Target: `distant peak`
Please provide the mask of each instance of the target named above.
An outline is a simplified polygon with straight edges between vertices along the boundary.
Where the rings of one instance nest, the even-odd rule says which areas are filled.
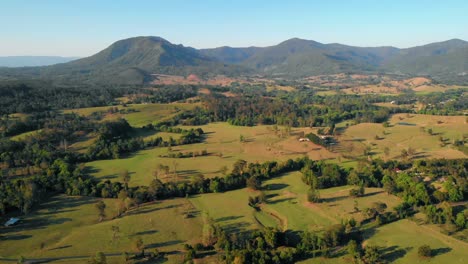
[[[323,45],[322,43],[312,40],[308,40],[299,38],[295,37],[297,38],[292,38],[282,42],[278,45],[298,44],[305,44],[319,45]]]
[[[143,42],[147,41],[161,43],[170,43],[170,42],[163,38],[158,36],[136,36],[138,37],[133,37],[125,39],[120,40],[114,43],[120,43],[139,42]]]

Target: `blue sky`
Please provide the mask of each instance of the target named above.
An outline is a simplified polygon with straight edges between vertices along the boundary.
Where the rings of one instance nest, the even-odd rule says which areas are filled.
[[[390,45],[403,48],[456,38],[468,40],[468,0],[428,0],[424,1],[398,0],[353,0],[303,1],[285,0],[281,1],[243,0],[132,0],[0,0],[0,56],[15,55],[40,55],[89,56],[103,49],[119,39],[145,35],[160,36],[174,43],[200,48],[209,48],[227,45],[232,46],[263,46],[274,45],[289,38],[296,37],[314,40],[325,43],[339,43],[360,46],[375,46]]]

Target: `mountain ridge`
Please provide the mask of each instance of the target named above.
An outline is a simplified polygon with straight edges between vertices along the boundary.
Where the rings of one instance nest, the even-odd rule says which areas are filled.
[[[297,38],[292,38],[271,46],[238,48],[226,46],[210,49],[197,49],[179,44],[174,44],[163,38],[155,36],[141,36],[116,41],[105,49],[91,56],[60,64],[40,67],[8,68],[0,68],[0,78],[6,79],[37,78],[48,78],[63,82],[72,81],[135,84],[150,82],[153,74],[189,75],[194,74],[205,77],[221,74],[231,76],[258,74],[288,78],[299,78],[322,74],[332,74],[345,72],[360,73],[374,72],[383,73],[417,75],[426,75],[442,81],[468,82],[467,72],[468,62],[468,42],[460,39],[455,39],[402,49],[390,46],[372,47],[357,47],[336,43],[324,44],[316,41]]]

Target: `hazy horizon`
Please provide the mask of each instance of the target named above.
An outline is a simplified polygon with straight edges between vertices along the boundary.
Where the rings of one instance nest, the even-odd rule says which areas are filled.
[[[84,57],[92,55],[121,39],[139,36],[159,36],[173,43],[197,48],[271,46],[291,38],[298,38],[312,40],[324,43],[338,43],[353,46],[369,47],[386,46],[406,48],[454,39],[468,40],[468,17],[464,14],[468,7],[468,2],[454,0],[441,2],[413,1],[341,1],[291,1],[287,3],[280,1],[239,1],[228,3],[210,0],[201,2],[169,1],[119,1],[94,1],[86,0],[73,3],[55,0],[37,1],[26,0],[0,4],[0,22],[10,25],[3,30],[0,45],[0,56],[45,56]]]

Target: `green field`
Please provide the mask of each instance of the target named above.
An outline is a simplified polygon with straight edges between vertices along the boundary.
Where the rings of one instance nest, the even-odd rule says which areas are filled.
[[[76,113],[80,115],[87,116],[91,115],[94,112],[104,112],[105,114],[103,120],[110,120],[119,118],[123,118],[127,120],[129,124],[135,127],[140,127],[158,121],[166,120],[171,118],[182,110],[189,110],[195,108],[198,104],[176,103],[169,104],[129,104],[125,107],[121,105],[117,106],[92,107],[86,108],[63,110],[64,113]],[[113,114],[107,112],[107,110],[112,107],[116,107],[119,111],[133,109],[137,111],[126,114],[115,113]]]
[[[185,218],[183,214],[191,205],[184,199],[177,199],[167,200],[144,206],[130,212],[125,216],[111,220],[116,213],[115,200],[106,199],[106,219],[102,222],[98,221],[97,211],[94,205],[97,199],[91,198],[58,196],[45,203],[36,211],[26,216],[21,216],[22,221],[18,226],[7,228],[0,228],[1,236],[0,259],[4,258],[16,260],[21,255],[27,258],[60,258],[67,263],[83,263],[91,256],[100,251],[110,254],[116,254],[116,262],[110,263],[121,263],[120,258],[122,252],[136,252],[134,241],[138,238],[142,239],[148,251],[156,248],[161,251],[167,252],[182,249],[182,243],[199,243],[202,229],[201,217],[197,215],[191,218]],[[114,240],[111,226],[118,226],[120,230]],[[177,253],[170,257],[176,264],[179,257]],[[67,256],[71,259],[64,260]]]
[[[426,263],[429,261],[420,259],[417,255],[417,248],[422,245],[427,244],[435,251],[436,256],[430,260],[431,263],[466,263],[467,257],[468,244],[437,232],[423,225],[418,225],[414,222],[405,219],[379,227],[367,235],[371,236],[365,243],[378,245],[387,248],[385,256],[396,263]]]
[[[306,196],[309,187],[301,181],[301,172],[293,172],[264,182],[263,185],[266,190],[267,197],[270,197],[267,201],[266,205],[262,207],[265,211],[273,213],[283,220],[286,225],[285,229],[298,230],[318,230],[328,225],[339,223],[343,219],[347,219],[354,218],[359,221],[363,219],[362,215],[354,212],[355,201],[360,209],[370,207],[373,202],[385,202],[390,210],[400,202],[400,199],[392,195],[387,195],[381,188],[366,188],[366,193],[363,197],[353,198],[349,198],[349,190],[353,188],[352,186],[343,186],[320,190],[321,203],[309,203]]]
[[[210,217],[218,224],[222,226],[227,232],[244,232],[256,229],[260,229],[264,226],[272,226],[276,223],[275,219],[268,215],[263,213],[256,212],[253,208],[248,205],[248,200],[249,196],[255,196],[259,193],[245,188],[238,190],[221,193],[212,193],[194,196],[189,200],[197,210],[207,212]]]
[[[446,143],[450,143],[455,139],[462,139],[463,135],[468,134],[468,127],[466,124],[466,117],[462,116],[437,116],[396,114],[390,120],[390,127],[384,128],[382,124],[364,123],[348,127],[342,135],[338,137],[339,145],[346,154],[358,156],[361,155],[366,147],[370,147],[372,154],[376,156],[388,159],[399,158],[403,149],[413,148],[416,151],[415,158],[467,158],[463,153],[453,148],[451,144],[441,145],[440,137],[443,137]],[[384,150],[387,146],[389,153],[388,158],[384,154]],[[430,135],[427,131],[430,127],[433,131],[434,135]],[[377,135],[380,139],[375,139]]]
[[[38,130],[36,130],[23,133],[10,137],[11,140],[15,141],[19,141],[27,139],[28,137],[35,136],[43,130],[40,129]]]
[[[301,181],[301,172],[295,172],[291,173],[288,173],[279,177],[265,181],[263,185],[266,190],[265,192],[268,198],[266,203],[261,209],[270,213],[282,220],[282,228],[285,230],[317,230],[334,223],[338,223],[336,219],[331,218],[321,212],[321,211],[311,207],[307,201],[306,197],[308,186]]]
[[[172,147],[172,151],[181,152],[189,152],[206,150],[210,155],[191,158],[164,158],[159,156],[167,154],[169,148],[155,148],[139,151],[132,155],[114,160],[101,160],[87,163],[88,168],[92,171],[92,175],[102,179],[119,180],[119,174],[124,170],[128,170],[132,178],[130,185],[148,185],[154,179],[153,174],[160,164],[170,166],[170,174],[163,176],[162,180],[189,180],[191,176],[201,172],[206,177],[222,176],[220,170],[225,165],[230,172],[233,164],[240,158],[251,162],[262,162],[274,160],[282,160],[293,159],[308,154],[311,158],[318,159],[322,157],[330,157],[334,154],[322,148],[317,151],[317,146],[309,142],[298,142],[296,134],[281,138],[268,126],[245,127],[233,126],[226,123],[212,123],[201,127],[206,133],[206,140],[201,143]],[[162,135],[166,137],[172,136],[176,139],[178,134],[166,133],[154,134],[143,135],[147,138]],[[240,135],[245,136],[245,142],[240,142]],[[175,164],[177,175],[173,173]],[[292,132],[297,133],[301,129],[297,129]]]

